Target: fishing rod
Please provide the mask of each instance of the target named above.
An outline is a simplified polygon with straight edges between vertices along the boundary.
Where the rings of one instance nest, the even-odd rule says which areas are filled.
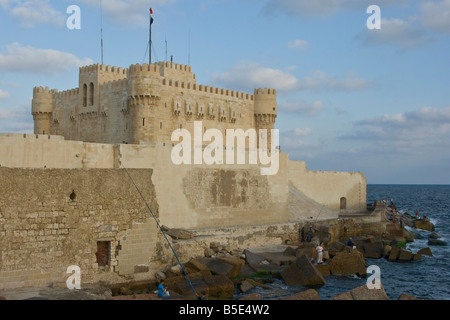
[[[178,264],[181,266],[182,270],[185,275],[187,280],[188,280],[189,284],[195,295],[198,301],[200,299],[195,290],[186,272],[170,242],[167,237],[165,233],[162,229],[159,223],[142,194],[138,187],[132,178],[128,171],[122,163],[122,166],[132,182],[138,192],[139,193],[147,208],[151,214],[157,225],[164,237],[172,251],[177,260]]]

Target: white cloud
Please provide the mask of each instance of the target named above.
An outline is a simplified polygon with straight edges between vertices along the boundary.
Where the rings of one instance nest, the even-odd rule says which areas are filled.
[[[312,131],[311,130],[310,128],[295,128],[292,133],[293,133],[293,135],[298,137],[299,136],[306,136],[310,135]]]
[[[402,19],[387,19],[381,18],[381,29],[370,30],[366,28],[356,35],[355,39],[360,41],[366,45],[370,46],[379,45],[391,45],[398,46],[405,49],[422,45],[433,41],[433,39],[426,33],[424,29],[414,24],[413,21],[406,21]]]
[[[0,89],[0,99],[6,99],[10,97],[10,96],[9,92],[5,91]]]
[[[83,59],[83,60],[70,53],[49,49],[42,49],[29,46],[22,46],[18,43],[14,43],[7,46],[5,54],[0,54],[0,70],[12,72],[51,74],[69,70],[69,69],[85,65],[92,64],[92,60],[87,58]]]
[[[342,137],[343,139],[362,140],[366,140],[371,141],[373,148],[384,152],[394,152],[408,154],[425,154],[434,150],[437,152],[450,149],[450,106],[442,108],[429,107],[427,106],[416,110],[399,114],[386,114],[382,116],[363,120],[356,123],[352,134]]]
[[[269,0],[263,10],[266,12],[271,14],[280,12],[289,15],[305,18],[313,16],[328,16],[336,13],[342,10],[362,10],[365,14],[365,10],[370,5],[376,4],[381,7],[385,7],[398,4],[406,3],[409,0],[377,0],[375,4],[373,0],[297,0]]]
[[[264,67],[256,63],[248,62],[241,62],[233,67],[228,71],[218,74],[212,75],[212,82],[239,90],[245,89],[250,90],[257,88],[265,87],[274,88],[280,91],[294,91],[303,90],[318,91],[327,89],[348,91],[351,90],[361,90],[370,86],[370,82],[364,79],[358,77],[353,74],[349,74],[343,79],[338,79],[319,70],[314,71],[311,76],[299,80],[293,75],[282,70]]]
[[[7,9],[11,0],[0,0],[0,5],[3,9]]]
[[[307,48],[308,48],[308,42],[305,40],[297,39],[293,41],[288,43],[288,48],[293,49],[295,48],[303,50]]]
[[[149,21],[149,8],[153,8],[155,20],[156,23],[158,16],[158,11],[154,8],[163,6],[174,2],[176,0],[103,0],[102,3],[103,13],[106,17],[110,17],[115,22],[124,23],[130,26],[130,24],[140,26],[148,25]],[[82,2],[95,7],[99,7],[99,0],[80,0]]]
[[[238,89],[243,88],[251,90],[255,88],[272,88],[283,91],[290,91],[296,89],[298,82],[295,76],[283,71],[276,69],[264,67],[256,63],[252,63],[242,62],[224,73],[213,75],[212,80],[214,82],[220,83],[222,85]]]
[[[25,104],[13,109],[4,108],[0,108],[0,132],[25,133],[32,133],[34,126],[33,118],[31,114],[31,100],[29,104]]]
[[[421,6],[421,21],[424,26],[428,27],[443,33],[450,33],[450,0],[443,0],[439,2],[428,1]]]
[[[279,111],[293,112],[298,113],[305,116],[315,116],[319,114],[323,108],[323,103],[320,101],[315,101],[311,103],[310,103],[303,101],[290,100],[283,102],[279,103]]]
[[[59,27],[64,27],[66,18],[65,12],[59,11],[53,8],[49,0],[18,0],[12,1],[4,0],[0,0],[0,5],[12,15],[20,20],[21,27],[32,27],[39,23],[50,24]]]
[[[325,73],[325,72],[319,70],[315,70],[311,76],[302,79],[298,81],[298,89],[302,90],[306,90],[317,91],[325,89],[348,90],[361,90],[366,88],[372,85],[367,80],[360,78],[352,74],[347,75],[345,79],[338,79]]]

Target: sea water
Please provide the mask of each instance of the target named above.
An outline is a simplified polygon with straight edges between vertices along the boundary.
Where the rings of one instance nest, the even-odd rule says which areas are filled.
[[[432,252],[433,256],[422,255],[421,260],[403,263],[389,262],[385,258],[377,259],[366,259],[367,266],[372,265],[379,266],[381,273],[381,282],[390,300],[396,300],[403,292],[418,298],[437,300],[450,300],[450,246],[429,246],[427,242],[430,231],[411,229],[420,237],[412,242],[408,243],[406,249],[414,253],[422,248],[429,247]],[[369,185],[367,187],[367,202],[372,205],[374,201],[382,200],[393,201],[399,211],[408,213],[415,217],[415,212],[419,211],[421,217],[425,214],[435,226],[435,232],[441,236],[440,240],[450,243],[450,185]],[[319,293],[321,300],[328,300],[339,294],[363,285],[367,282],[367,278],[361,278],[351,275],[346,276],[325,276],[326,284],[316,289]],[[262,299],[278,299],[308,289],[303,287],[289,287],[281,280],[275,279],[270,285],[272,289],[253,288],[249,293],[258,293]]]

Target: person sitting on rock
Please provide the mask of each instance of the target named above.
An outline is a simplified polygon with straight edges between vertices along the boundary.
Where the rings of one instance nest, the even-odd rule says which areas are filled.
[[[352,238],[348,238],[350,239],[347,241],[347,246],[351,247],[352,249],[354,246],[354,242],[353,244]]]
[[[168,299],[170,295],[168,291],[164,286],[164,280],[162,279],[161,278],[160,283],[158,286],[158,297],[164,299]]]

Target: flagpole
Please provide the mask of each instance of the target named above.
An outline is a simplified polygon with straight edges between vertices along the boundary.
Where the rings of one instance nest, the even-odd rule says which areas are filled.
[[[101,17],[100,15],[101,21],[101,64],[103,64],[103,26],[102,9],[102,0],[100,0],[100,9]]]
[[[151,11],[152,11],[150,7],[149,27],[149,64],[151,64],[151,48],[152,50],[151,45],[151,27],[152,23],[151,18],[152,20]]]

